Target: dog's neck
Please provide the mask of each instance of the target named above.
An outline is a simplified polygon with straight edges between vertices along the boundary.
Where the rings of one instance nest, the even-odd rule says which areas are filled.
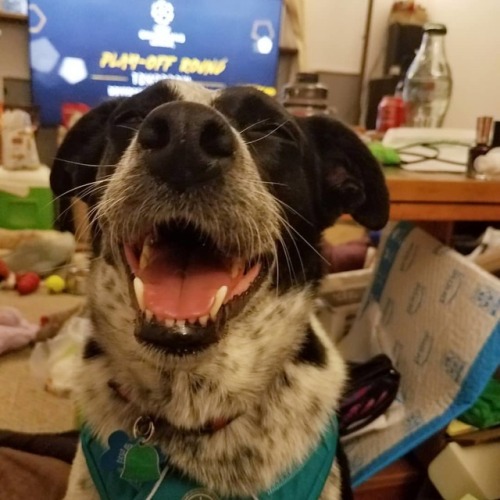
[[[153,415],[147,415],[147,418],[153,423],[155,428],[162,428],[164,433],[169,432],[183,433],[187,435],[212,434],[221,430],[233,422],[238,417],[232,418],[219,418],[208,421],[203,425],[198,428],[192,429],[185,429],[181,427],[173,426],[166,418]],[[116,395],[119,398],[126,403],[133,403],[132,397],[129,391],[125,390],[116,380],[110,379],[107,385]]]
[[[285,296],[270,295],[257,305],[251,317],[232,328],[221,344],[204,358],[188,363],[155,365],[154,360],[137,354],[137,348],[129,344],[127,331],[134,320],[129,317],[107,316],[96,307],[93,319],[97,342],[101,342],[104,354],[85,365],[85,382],[80,399],[90,426],[105,444],[110,434],[119,429],[131,434],[134,423],[141,416],[152,415],[157,419],[165,419],[171,426],[159,426],[153,439],[178,469],[192,476],[197,482],[227,495],[247,495],[266,490],[273,485],[284,472],[301,463],[318,443],[339,399],[345,377],[343,362],[316,321],[312,321],[314,337],[324,349],[325,363],[319,366],[309,356],[297,357],[307,337],[312,296],[309,290],[294,290]],[[218,419],[233,420],[223,428],[214,433],[176,432],[179,428],[195,431]],[[109,380],[116,380],[131,402],[126,401],[106,385]],[[106,300],[96,296],[94,300]]]

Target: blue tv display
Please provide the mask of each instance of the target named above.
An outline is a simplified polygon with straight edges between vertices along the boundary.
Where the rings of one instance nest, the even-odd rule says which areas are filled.
[[[257,85],[270,94],[274,94],[278,60],[279,32],[282,0],[129,0],[32,0],[29,6],[30,55],[34,103],[40,106],[41,122],[47,126],[61,123],[61,108],[64,103],[82,103],[93,106],[108,98],[133,95],[154,82],[165,78],[197,81],[209,87],[216,88],[237,84]]]

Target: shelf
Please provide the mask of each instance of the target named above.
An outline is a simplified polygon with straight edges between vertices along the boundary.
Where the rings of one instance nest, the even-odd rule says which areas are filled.
[[[0,9],[0,21],[12,21],[16,22],[27,23],[28,21],[28,17],[27,15],[8,12],[2,11]]]

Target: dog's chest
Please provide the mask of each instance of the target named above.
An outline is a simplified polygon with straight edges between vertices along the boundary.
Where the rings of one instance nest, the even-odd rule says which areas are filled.
[[[230,497],[221,497],[198,484],[171,466],[165,457],[161,458],[158,479],[145,482],[130,481],[126,479],[126,456],[124,468],[112,470],[102,467],[100,459],[106,452],[86,427],[82,432],[82,446],[91,476],[102,498],[112,498],[129,499],[158,497],[179,500],[222,500]],[[263,500],[294,499],[306,500],[319,498],[330,475],[335,457],[338,437],[336,420],[332,420],[317,447],[301,465],[295,468],[292,472],[278,480],[274,486],[263,492],[251,497],[237,497],[242,500],[248,498]],[[237,500],[234,496],[231,500]]]

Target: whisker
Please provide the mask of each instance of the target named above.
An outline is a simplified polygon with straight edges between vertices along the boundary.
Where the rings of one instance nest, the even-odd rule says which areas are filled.
[[[136,132],[138,132],[138,129],[128,126],[121,124],[116,126],[118,127],[116,128],[122,128],[130,130]]]
[[[266,119],[260,120],[250,125],[243,129],[238,131],[239,134],[241,134],[255,126],[265,122],[268,121],[268,118],[264,118]]]
[[[283,218],[283,222],[309,247],[313,250],[313,252],[317,254],[326,264],[330,265],[330,264],[326,258],[312,245],[291,225],[284,219]]]
[[[289,122],[291,120],[286,120],[280,124],[271,131],[265,135],[254,140],[253,141],[247,142],[244,144],[249,145],[255,143],[268,137],[274,133]]]
[[[54,198],[51,203],[52,203],[66,196],[71,193],[80,189],[88,186],[95,187],[99,187],[99,185],[107,181],[111,175],[111,174],[108,176],[104,177],[101,179],[80,185],[70,189],[66,191],[60,195]]]
[[[66,163],[81,166],[93,168],[108,167],[114,167],[117,165],[115,164],[111,164],[107,165],[103,164],[92,164],[74,161],[59,157],[55,157],[54,160],[60,161]]]
[[[279,203],[284,207],[293,213],[301,218],[301,219],[312,227],[314,227],[314,224],[297,211],[291,207],[291,206],[279,199],[277,199],[278,203]]]

